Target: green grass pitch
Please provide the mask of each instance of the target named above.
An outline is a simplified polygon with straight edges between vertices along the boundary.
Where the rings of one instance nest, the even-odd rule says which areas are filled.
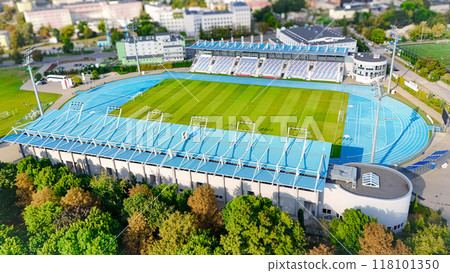
[[[37,104],[34,92],[30,91],[17,90],[29,77],[29,73],[23,68],[9,68],[7,69],[0,69],[0,136],[4,136],[11,130],[13,126],[17,126],[20,124],[30,122],[30,120],[24,120],[19,123],[20,120],[34,108],[38,105]],[[40,99],[43,104],[47,104],[51,102],[55,102],[61,95],[57,94],[45,93],[39,92]]]
[[[345,117],[348,99],[347,93],[333,91],[277,87],[269,87],[253,85],[187,80],[174,80],[170,79],[161,82],[122,106],[122,117],[145,119],[148,111],[158,110],[164,113],[164,121],[179,124],[189,125],[192,116],[208,116],[208,127],[229,130],[235,130],[237,121],[250,121],[255,122],[257,132],[271,135],[286,136],[288,126],[308,128],[308,139],[325,141],[334,143],[333,156],[339,156],[340,146],[344,129]]]
[[[448,67],[450,66],[450,43],[427,43],[425,44],[402,45],[400,47],[410,51],[418,55],[423,57],[427,57],[431,56],[436,59],[441,60],[442,56],[444,60],[444,64]],[[446,57],[449,56],[448,58]]]

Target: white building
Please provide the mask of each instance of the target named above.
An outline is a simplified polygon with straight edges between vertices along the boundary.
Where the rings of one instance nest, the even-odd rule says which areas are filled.
[[[185,42],[183,36],[176,34],[160,33],[153,36],[137,37],[136,47],[135,46],[133,38],[128,38],[116,43],[118,58],[123,64],[132,65],[136,65],[136,48],[139,58],[140,64],[156,63],[157,64],[169,62],[176,62],[183,61],[185,56]]]
[[[346,75],[349,76],[358,82],[369,84],[374,81],[381,81],[386,77],[387,59],[385,56],[377,54],[367,53],[355,53],[346,57],[345,60]]]
[[[234,2],[229,4],[228,10],[217,11],[213,11],[209,9],[197,7],[193,7],[186,9],[173,9],[169,6],[162,5],[155,3],[146,4],[144,8],[151,18],[165,27],[171,32],[179,32],[183,31],[190,36],[198,36],[201,29],[206,31],[215,28],[232,27],[236,28],[243,27],[250,31],[251,25],[251,11],[249,6],[242,2]]]
[[[64,5],[53,8],[46,8],[34,9],[24,12],[25,21],[33,24],[33,30],[38,31],[41,26],[50,26],[53,28],[61,28],[65,26],[75,24],[81,21],[93,22],[98,23],[100,19],[104,18],[108,19],[110,25],[114,27],[120,27],[129,23],[132,18],[138,17],[142,9],[142,5],[140,1],[129,0],[119,2],[115,1],[103,2],[101,6],[98,2],[81,2],[73,4]],[[119,22],[112,18],[112,17],[116,18]]]
[[[10,42],[10,35],[8,31],[6,30],[0,30],[0,48],[6,49],[6,50],[10,49],[11,45]]]
[[[287,29],[285,28],[277,29],[276,34],[276,38],[283,43],[289,45],[309,45],[335,47],[341,47],[348,48],[349,52],[357,52],[357,42],[354,38],[346,37],[339,33],[325,28],[322,26],[306,26],[304,27],[292,27]]]

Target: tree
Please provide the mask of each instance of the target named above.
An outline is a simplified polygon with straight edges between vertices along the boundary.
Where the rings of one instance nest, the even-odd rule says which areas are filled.
[[[92,207],[79,206],[75,205],[73,206],[67,207],[59,214],[55,216],[54,221],[54,225],[56,229],[63,229],[68,228],[71,224],[76,222],[79,221],[84,221],[88,216],[90,212],[91,208]]]
[[[62,175],[58,180],[54,186],[55,193],[59,196],[61,197],[65,195],[69,189],[76,188],[81,186],[81,179],[77,178],[74,174],[70,173]]]
[[[61,198],[61,202],[60,202],[63,207],[68,208],[66,207],[76,206],[88,208],[89,208],[101,205],[100,204],[99,198],[92,193],[88,192],[85,191],[81,188],[76,187],[68,190],[66,195],[65,196]]]
[[[34,183],[36,186],[37,190],[43,189],[45,187],[53,187],[55,184],[57,180],[56,171],[52,166],[48,166],[46,167],[41,169],[38,174],[39,175],[35,176]]]
[[[16,168],[14,164],[12,163],[6,163],[0,162],[0,189],[11,189],[14,187],[16,174]]]
[[[77,25],[78,33],[81,34],[82,34],[87,26],[87,22],[85,21],[80,21]]]
[[[129,225],[123,236],[123,240],[127,254],[134,255],[142,255],[146,254],[149,246],[154,240],[152,233],[155,231],[149,227],[146,220],[144,216],[138,212],[135,212],[128,220]]]
[[[72,223],[68,229],[60,229],[50,235],[48,239],[44,243],[41,248],[37,250],[37,254],[42,255],[84,255],[115,254],[117,247],[117,241],[114,240],[119,228],[118,222],[111,218],[111,214],[103,212],[96,208],[92,208],[88,216],[85,220]]]
[[[399,240],[394,241],[394,237],[391,231],[388,231],[385,226],[375,222],[371,222],[364,225],[363,237],[359,237],[359,242],[361,246],[361,250],[357,253],[360,255],[406,255],[411,254],[409,248],[407,247]]]
[[[29,233],[35,234],[42,233],[51,234],[54,230],[54,224],[53,226],[55,216],[61,213],[62,207],[57,204],[50,202],[41,205],[37,207],[30,205],[26,207],[23,213],[23,217]]]
[[[42,26],[41,27],[39,30],[39,36],[40,36],[45,39],[46,38],[50,38],[50,29],[48,27]]]
[[[52,31],[52,33],[53,37],[55,37],[58,41],[60,38],[60,31],[58,29],[54,28]]]
[[[123,204],[125,213],[126,211],[130,217],[136,213],[142,213],[147,221],[147,226],[157,228],[161,226],[162,224],[169,216],[175,210],[174,206],[168,205],[159,199],[155,199],[150,195],[138,193],[124,200]]]
[[[377,29],[373,29],[370,36],[370,39],[376,43],[380,44],[384,42],[386,38],[384,31],[382,29],[376,28]]]
[[[142,194],[149,195],[147,196],[152,196],[152,192],[148,185],[144,184],[140,185],[136,185],[131,188],[130,188],[129,192],[129,196],[130,198],[139,193]]]
[[[439,38],[442,37],[446,30],[446,29],[445,25],[444,25],[440,23],[437,24],[432,27],[432,31],[433,35],[435,38]]]
[[[335,255],[336,251],[336,250],[332,245],[331,247],[324,244],[320,244],[319,246],[316,246],[311,249],[308,253],[308,255]]]
[[[205,186],[201,186],[196,189],[191,197],[189,197],[187,204],[191,209],[191,213],[197,218],[198,222],[198,227],[205,230],[210,229],[217,234],[220,230],[222,226],[222,221],[221,214],[218,208],[214,189],[208,184]]]
[[[39,206],[47,202],[49,202],[58,203],[59,199],[58,196],[56,196],[55,192],[49,187],[44,187],[43,189],[39,190],[35,193],[32,196],[32,198],[31,205],[35,206]]]
[[[114,28],[111,31],[111,42],[114,46],[116,43],[116,42],[121,41],[119,40],[123,39],[124,35],[123,33]]]
[[[3,56],[5,52],[4,51],[3,46],[0,46],[0,64],[4,63],[3,62]]]
[[[106,28],[105,24],[104,19],[100,19],[100,23],[97,25],[97,29],[102,33],[106,33]]]
[[[171,185],[161,184],[161,185],[152,189],[153,196],[159,196],[158,199],[170,206],[174,207],[181,212],[186,212],[190,210],[189,206],[187,204],[188,198],[193,194],[192,190],[184,190],[182,194],[178,194],[178,185]]]
[[[34,50],[32,54],[32,56],[33,60],[37,62],[41,62],[43,59],[44,58],[41,51],[39,50]]]
[[[411,247],[412,251],[414,255],[444,255],[448,254],[449,231],[447,227],[442,227],[432,224],[427,227],[422,227],[424,228],[418,230],[417,233],[413,234],[412,237],[406,240],[406,244]]]
[[[341,221],[339,218],[334,218],[330,223],[329,236],[330,240],[335,246],[339,251],[346,253],[349,251],[353,254],[358,253],[361,249],[359,238],[363,236],[364,225],[376,221],[375,219],[362,213],[360,209],[346,209],[342,215],[343,217]]]
[[[14,51],[11,55],[11,59],[13,60],[15,64],[21,64],[23,60],[23,55],[17,51]]]
[[[99,72],[97,70],[93,70],[91,76],[92,74],[92,79],[98,79],[99,77]]]
[[[11,235],[14,227],[12,226],[0,225],[0,255],[23,255],[27,254],[26,249],[23,243],[19,237]]]
[[[125,181],[121,180],[119,181],[112,177],[105,174],[100,175],[102,176],[95,176],[91,179],[90,184],[93,193],[100,198],[102,206],[105,209],[109,212],[115,217],[120,216],[122,212],[122,200],[125,195]]]
[[[94,35],[93,31],[87,26],[84,28],[83,35],[85,39],[87,39],[93,37]]]
[[[257,27],[258,31],[262,33],[262,34],[266,34],[267,30],[268,32],[269,26],[266,22],[259,22],[257,25]]]
[[[35,185],[34,185],[32,177],[25,173],[18,173],[15,180],[16,181],[15,185],[17,188],[16,193],[18,197],[18,199],[17,204],[21,206],[27,206],[31,203],[32,199],[32,195],[34,192]]]
[[[34,76],[35,80],[40,81],[42,78],[42,74],[40,73],[36,73]]]
[[[174,211],[163,223],[160,230],[159,235],[162,239],[153,244],[149,246],[148,253],[151,255],[173,255],[177,253],[178,249],[185,244],[189,237],[196,229],[197,224],[196,219],[193,215],[186,213],[181,213],[178,211]]]
[[[241,196],[228,203],[223,211],[223,220],[228,234],[221,236],[221,244],[225,254],[242,255],[248,254],[261,255],[281,255],[304,254],[305,248],[304,232],[297,221],[293,221],[288,214],[273,206],[271,199],[252,196]]]
[[[216,238],[209,230],[197,230],[191,233],[186,242],[177,252],[177,255],[213,255],[217,246],[219,245],[219,241]]]
[[[76,86],[80,85],[82,84],[82,80],[77,76],[73,76],[72,79],[73,84]]]
[[[71,42],[70,38],[64,37],[62,39],[63,44],[62,49],[64,53],[68,54],[72,52],[74,48],[74,44]]]
[[[73,35],[74,31],[74,27],[73,25],[69,25],[67,26],[62,28],[60,32],[60,35],[65,38],[68,38],[70,40]]]

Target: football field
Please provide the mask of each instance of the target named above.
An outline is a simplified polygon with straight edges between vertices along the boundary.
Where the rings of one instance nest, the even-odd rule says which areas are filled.
[[[139,95],[122,106],[122,117],[145,119],[149,111],[161,111],[164,115],[164,122],[189,125],[192,116],[208,116],[208,123],[207,127],[228,130],[236,130],[237,121],[250,121],[255,123],[257,133],[282,136],[286,136],[288,126],[308,128],[308,139],[331,142],[335,145],[333,156],[338,156],[343,133],[348,99],[348,93],[334,91],[264,86],[204,81],[167,79],[163,81]]]
[[[422,43],[424,44],[402,45],[401,44],[400,48],[405,49],[418,55],[422,57],[427,57],[431,56],[436,59],[441,60],[443,59],[444,64],[448,67],[450,66],[450,43]]]

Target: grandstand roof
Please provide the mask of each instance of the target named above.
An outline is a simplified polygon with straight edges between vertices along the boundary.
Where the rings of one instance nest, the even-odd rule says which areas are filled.
[[[94,112],[82,111],[82,103],[72,104],[65,110],[52,110],[23,129],[16,129],[14,134],[5,137],[3,141],[95,156],[190,170],[197,172],[204,172],[232,177],[312,190],[322,191],[324,188],[331,148],[331,143],[250,133],[238,131],[231,131],[145,120],[130,119],[109,115],[110,108],[102,115]]]
[[[287,45],[247,43],[240,43],[205,41],[197,41],[196,43],[188,48],[192,49],[209,50],[236,51],[254,52],[269,53],[282,53],[305,54],[323,55],[340,56],[345,56],[348,52],[348,48],[334,47],[305,45],[301,46],[292,45]]]
[[[308,26],[302,27],[296,26],[286,29],[281,29],[281,32],[289,37],[299,43],[315,45],[323,45],[339,43],[356,42],[353,38],[343,36],[342,34],[335,31],[331,29],[318,25],[319,26]]]

